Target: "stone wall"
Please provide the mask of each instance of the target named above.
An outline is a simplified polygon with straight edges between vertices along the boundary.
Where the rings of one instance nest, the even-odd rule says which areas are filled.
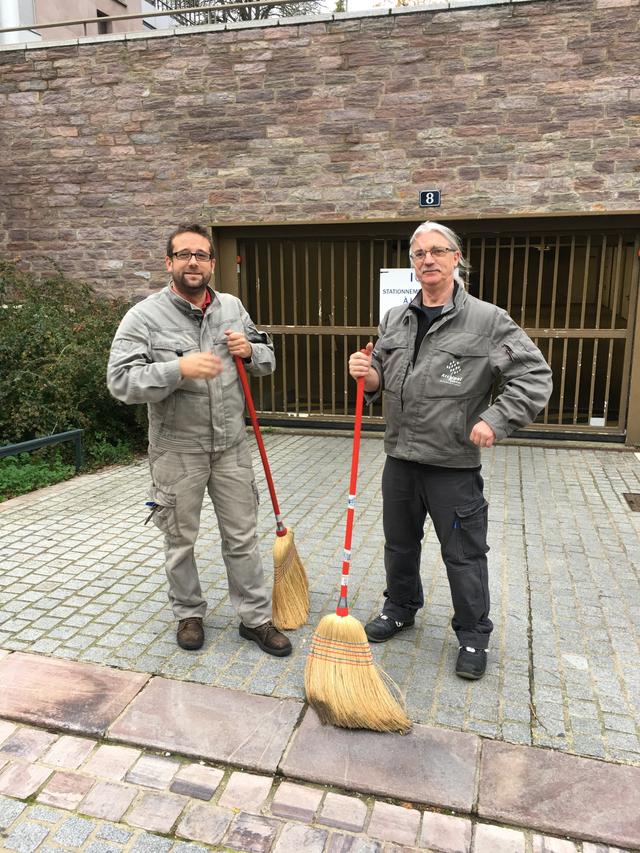
[[[180,34],[135,34],[109,40],[0,50],[0,138],[4,152],[0,204],[0,256],[21,257],[24,268],[48,273],[53,261],[68,275],[95,282],[105,290],[131,294],[165,281],[162,259],[166,235],[176,222],[195,219],[208,223],[287,223],[419,219],[418,190],[437,186],[444,194],[439,219],[635,211],[640,209],[640,86],[638,75],[640,0],[546,0],[452,5],[435,0],[427,10],[272,21],[263,24],[218,26]]]

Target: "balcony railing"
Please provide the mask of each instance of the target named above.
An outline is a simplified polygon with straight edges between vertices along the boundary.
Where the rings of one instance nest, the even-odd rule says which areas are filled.
[[[311,0],[286,0],[286,2],[274,2],[274,0],[248,0],[248,2],[227,3],[223,4],[181,8],[179,10],[164,8],[160,11],[135,13],[60,21],[34,24],[31,27],[25,24],[8,27],[0,28],[0,34],[6,33],[26,31],[36,32],[43,29],[60,27],[83,26],[84,36],[91,35],[87,30],[87,25],[103,25],[108,22],[113,22],[150,19],[158,17],[166,18],[168,14],[175,19],[182,17],[189,27],[194,25],[189,19],[190,14],[201,16],[196,23],[206,25],[226,21],[229,11],[273,7],[297,7],[308,8]],[[158,0],[155,5],[157,9],[160,4],[169,5],[168,0]]]

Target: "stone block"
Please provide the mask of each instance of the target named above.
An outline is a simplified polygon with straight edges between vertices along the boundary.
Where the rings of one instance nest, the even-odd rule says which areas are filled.
[[[35,793],[52,773],[51,769],[36,764],[32,765],[15,762],[5,767],[0,774],[0,793],[19,799],[27,799]]]
[[[282,700],[193,683],[154,678],[111,728],[110,735],[117,740],[131,741],[142,745],[239,765],[249,769],[272,773],[276,769],[302,709],[302,703],[290,700]]]
[[[168,788],[180,765],[179,761],[159,756],[146,754],[141,756],[126,774],[125,779],[129,783],[162,790]]]
[[[320,813],[317,819],[317,823],[353,832],[361,832],[365,824],[367,813],[367,804],[357,798],[330,792],[326,796]]]
[[[47,658],[16,652],[0,661],[0,683],[4,684],[0,697],[0,715],[32,723],[43,728],[57,728],[101,736],[150,677],[145,674],[120,671],[106,667],[55,658]]]
[[[176,822],[187,802],[186,798],[171,794],[144,792],[136,801],[127,815],[127,823],[137,826],[152,832],[169,833]]]
[[[449,731],[416,724],[406,736],[363,731],[349,731],[321,725],[316,713],[309,707],[279,768],[287,775],[321,784],[333,784],[353,790],[419,803],[470,812],[474,801],[476,772],[478,760],[480,740],[477,736],[457,731]]]
[[[131,804],[137,793],[135,788],[109,781],[98,781],[88,793],[80,805],[78,810],[82,813],[104,820],[113,821],[119,821]]]
[[[424,812],[420,841],[421,845],[437,853],[469,853],[471,844],[472,824],[469,819],[440,813]]]
[[[318,828],[296,824],[285,824],[273,849],[273,853],[318,853],[324,853],[328,833]]]
[[[504,827],[484,824],[476,824],[474,843],[474,851],[481,853],[481,851],[491,851],[491,853],[525,853],[526,847],[526,842],[524,833],[520,831]]]
[[[55,741],[42,759],[42,763],[56,767],[60,767],[72,770],[77,769],[80,765],[87,757],[96,745],[95,741],[90,740],[67,735],[63,735]]]
[[[621,847],[640,847],[640,811],[637,807],[637,793],[640,788],[640,767],[607,764],[603,762],[564,754],[548,749],[523,747],[497,742],[484,742],[480,773],[478,811],[480,816],[510,824],[532,827],[558,835],[596,840]]]
[[[24,727],[19,727],[6,739],[0,748],[0,757],[17,758],[27,761],[36,761],[56,739],[56,735],[41,730]]]
[[[233,816],[230,811],[214,806],[196,805],[188,810],[182,817],[175,833],[179,837],[214,845],[220,844]]]
[[[284,781],[279,786],[273,798],[271,805],[271,812],[274,816],[312,823],[324,794],[322,790]]]
[[[419,829],[421,814],[417,810],[379,801],[374,804],[370,821],[367,830],[367,835],[387,841],[411,846],[415,845]]]
[[[94,776],[117,781],[122,780],[127,772],[140,756],[140,750],[118,745],[103,744],[93,753],[83,767],[83,771]]]
[[[70,772],[55,772],[38,796],[38,802],[58,808],[70,810],[75,810],[83,798],[93,785],[93,778]]]
[[[274,819],[254,815],[240,814],[233,820],[225,840],[226,845],[240,851],[248,853],[268,853],[272,849],[273,843],[280,827],[281,822]]]
[[[224,772],[219,769],[196,764],[189,764],[179,770],[170,786],[170,790],[174,793],[202,800],[210,800],[224,776]]]

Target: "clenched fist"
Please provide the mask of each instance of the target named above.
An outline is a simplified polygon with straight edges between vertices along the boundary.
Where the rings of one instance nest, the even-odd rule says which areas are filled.
[[[193,352],[178,359],[179,367],[183,378],[190,379],[212,379],[219,375],[223,368],[222,360],[217,356],[210,352]]]
[[[224,333],[227,339],[227,343],[231,356],[233,357],[237,356],[244,359],[250,358],[252,354],[252,345],[242,333],[231,330],[226,330]]]
[[[494,431],[484,420],[480,420],[474,426],[469,437],[471,442],[480,447],[485,447],[489,448],[493,446],[496,438]]]

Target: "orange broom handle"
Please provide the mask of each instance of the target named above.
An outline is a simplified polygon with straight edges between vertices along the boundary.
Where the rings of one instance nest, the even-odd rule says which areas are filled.
[[[272,503],[277,526],[276,533],[277,536],[285,536],[288,532],[282,520],[270,468],[255,409],[245,368],[243,363],[240,357],[234,356],[237,371],[242,385],[246,403],[249,413],[262,462]]]
[[[355,509],[355,503],[361,429],[364,398],[364,376],[357,379],[357,386],[353,444],[350,482],[347,509],[347,518],[344,545],[344,554],[343,558],[340,597],[336,610],[336,614],[343,617],[349,614],[347,599],[348,578],[350,565],[352,537]]]

